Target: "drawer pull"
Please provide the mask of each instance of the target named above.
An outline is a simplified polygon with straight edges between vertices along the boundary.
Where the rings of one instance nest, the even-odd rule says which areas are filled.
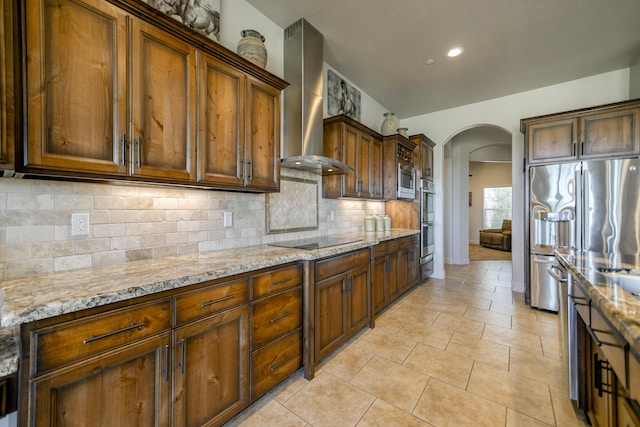
[[[234,295],[230,295],[223,298],[216,300],[205,302],[201,304],[202,309],[203,308],[212,305],[229,300],[234,298],[236,296]]]
[[[287,355],[284,359],[284,360],[275,365],[273,365],[270,367],[270,371],[273,373],[274,372],[289,361],[290,359],[291,361],[291,357]]]
[[[292,279],[290,278],[286,278],[279,281],[273,282],[272,281],[270,285],[273,286],[277,286],[284,283],[288,282]]]
[[[271,319],[270,320],[271,323],[273,323],[286,317],[292,314],[290,313],[292,312],[288,312],[288,311],[283,314],[279,316],[275,317]]]
[[[96,336],[92,336],[82,342],[86,344],[105,338],[106,338],[125,332],[135,329],[139,330],[145,325],[143,321],[142,323],[135,323],[127,327],[111,332]]]

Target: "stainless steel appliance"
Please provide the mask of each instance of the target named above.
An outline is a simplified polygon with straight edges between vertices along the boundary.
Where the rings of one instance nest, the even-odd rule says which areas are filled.
[[[640,159],[614,159],[610,160],[597,160],[531,167],[530,172],[530,303],[532,307],[556,312],[560,309],[558,282],[547,273],[547,266],[554,263],[553,250],[557,248],[570,248],[605,253],[611,252],[640,255],[640,223],[637,219],[637,214],[640,210]]]
[[[415,200],[416,189],[415,188],[415,171],[414,167],[408,164],[398,163],[397,166],[397,199]]]
[[[435,248],[434,241],[434,220],[435,216],[434,203],[434,187],[433,182],[422,179],[420,185],[420,270],[421,281],[433,275],[434,265],[434,252]]]
[[[318,249],[340,245],[350,243],[360,242],[363,239],[358,238],[334,236],[320,236],[320,237],[292,240],[270,243],[270,246],[312,250],[313,249]]]

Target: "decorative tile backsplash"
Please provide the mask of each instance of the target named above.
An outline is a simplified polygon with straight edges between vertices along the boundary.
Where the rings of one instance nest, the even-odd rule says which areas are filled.
[[[319,229],[275,234],[266,234],[266,195],[220,191],[97,183],[78,183],[8,178],[0,178],[0,281],[75,269],[117,264],[146,259],[271,243],[276,241],[342,232],[363,231],[364,215],[370,210],[384,212],[384,203],[318,198],[317,214],[319,221]],[[71,213],[89,213],[89,236],[71,236]],[[288,192],[284,190],[271,203],[280,203],[286,207],[271,206],[277,210],[286,212],[289,206],[294,206],[302,196],[294,191]],[[321,177],[309,173],[283,169],[283,174],[307,181],[316,181],[321,195]],[[233,213],[233,227],[223,227],[223,214],[228,211]],[[330,211],[335,219],[330,222]]]

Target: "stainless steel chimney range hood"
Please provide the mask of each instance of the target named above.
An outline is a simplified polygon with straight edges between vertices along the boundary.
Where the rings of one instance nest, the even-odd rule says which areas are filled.
[[[283,137],[281,167],[302,170],[324,175],[342,174],[348,171],[354,172],[353,168],[342,162],[323,155],[323,35],[304,19],[300,19],[285,29],[284,42],[284,78],[290,85],[284,91],[284,104]]]

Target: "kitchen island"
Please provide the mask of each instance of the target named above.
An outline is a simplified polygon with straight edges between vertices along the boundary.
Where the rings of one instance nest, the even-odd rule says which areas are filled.
[[[593,425],[604,426],[640,426],[640,295],[637,290],[640,279],[640,258],[633,256],[576,251],[566,252],[556,251],[555,256],[561,265],[571,275],[568,282],[569,306],[569,359],[570,381],[572,385],[572,399],[576,400],[578,407],[588,415]]]
[[[115,308],[114,314],[131,312],[144,319],[140,324],[119,316],[119,331],[102,335],[86,334],[84,342],[105,342],[134,333],[140,335],[139,343],[149,342],[152,336],[159,337],[151,354],[163,379],[170,376],[168,361],[173,360],[182,374],[183,338],[174,338],[175,346],[166,344],[168,327],[177,336],[182,330],[189,331],[175,310],[181,306],[180,298],[189,298],[193,295],[210,291],[223,292],[214,303],[234,298],[236,308],[222,313],[238,312],[238,324],[257,319],[258,310],[271,310],[272,301],[286,301],[287,307],[300,307],[299,297],[302,293],[305,340],[313,339],[313,319],[307,318],[313,309],[313,293],[308,290],[313,281],[309,265],[341,255],[365,251],[370,260],[370,248],[385,241],[418,235],[418,230],[395,229],[384,233],[352,233],[339,235],[353,242],[319,249],[298,249],[264,245],[127,263],[122,265],[79,270],[3,282],[0,291],[1,324],[7,345],[1,347],[3,375],[14,375],[21,365],[26,369],[30,358],[35,356],[33,343],[40,345],[43,338],[51,331],[56,334],[55,319],[61,318],[76,329],[85,327],[85,315],[93,315],[95,326],[111,320],[105,309]],[[263,344],[255,341],[257,324],[253,325],[250,348],[243,344],[247,338],[240,338],[242,351],[252,350],[251,356],[258,363]],[[297,322],[272,344],[295,342],[302,332]],[[293,274],[291,282],[273,294],[275,286],[284,273]],[[69,357],[68,361],[52,361],[52,367],[44,365],[41,371],[47,376],[53,366],[64,366],[76,360]],[[291,309],[283,307],[282,316],[276,316],[276,321],[282,318],[291,319],[298,308]],[[259,290],[268,275],[271,284],[269,292],[275,299]],[[241,308],[238,304],[253,310],[251,316]],[[142,307],[137,315],[135,305]],[[294,282],[298,283],[297,291],[293,288]],[[167,355],[175,349],[175,356]],[[311,377],[314,363],[311,359]],[[68,348],[64,353],[76,351]],[[33,342],[27,346],[25,340]],[[193,325],[204,323],[205,319]]]

